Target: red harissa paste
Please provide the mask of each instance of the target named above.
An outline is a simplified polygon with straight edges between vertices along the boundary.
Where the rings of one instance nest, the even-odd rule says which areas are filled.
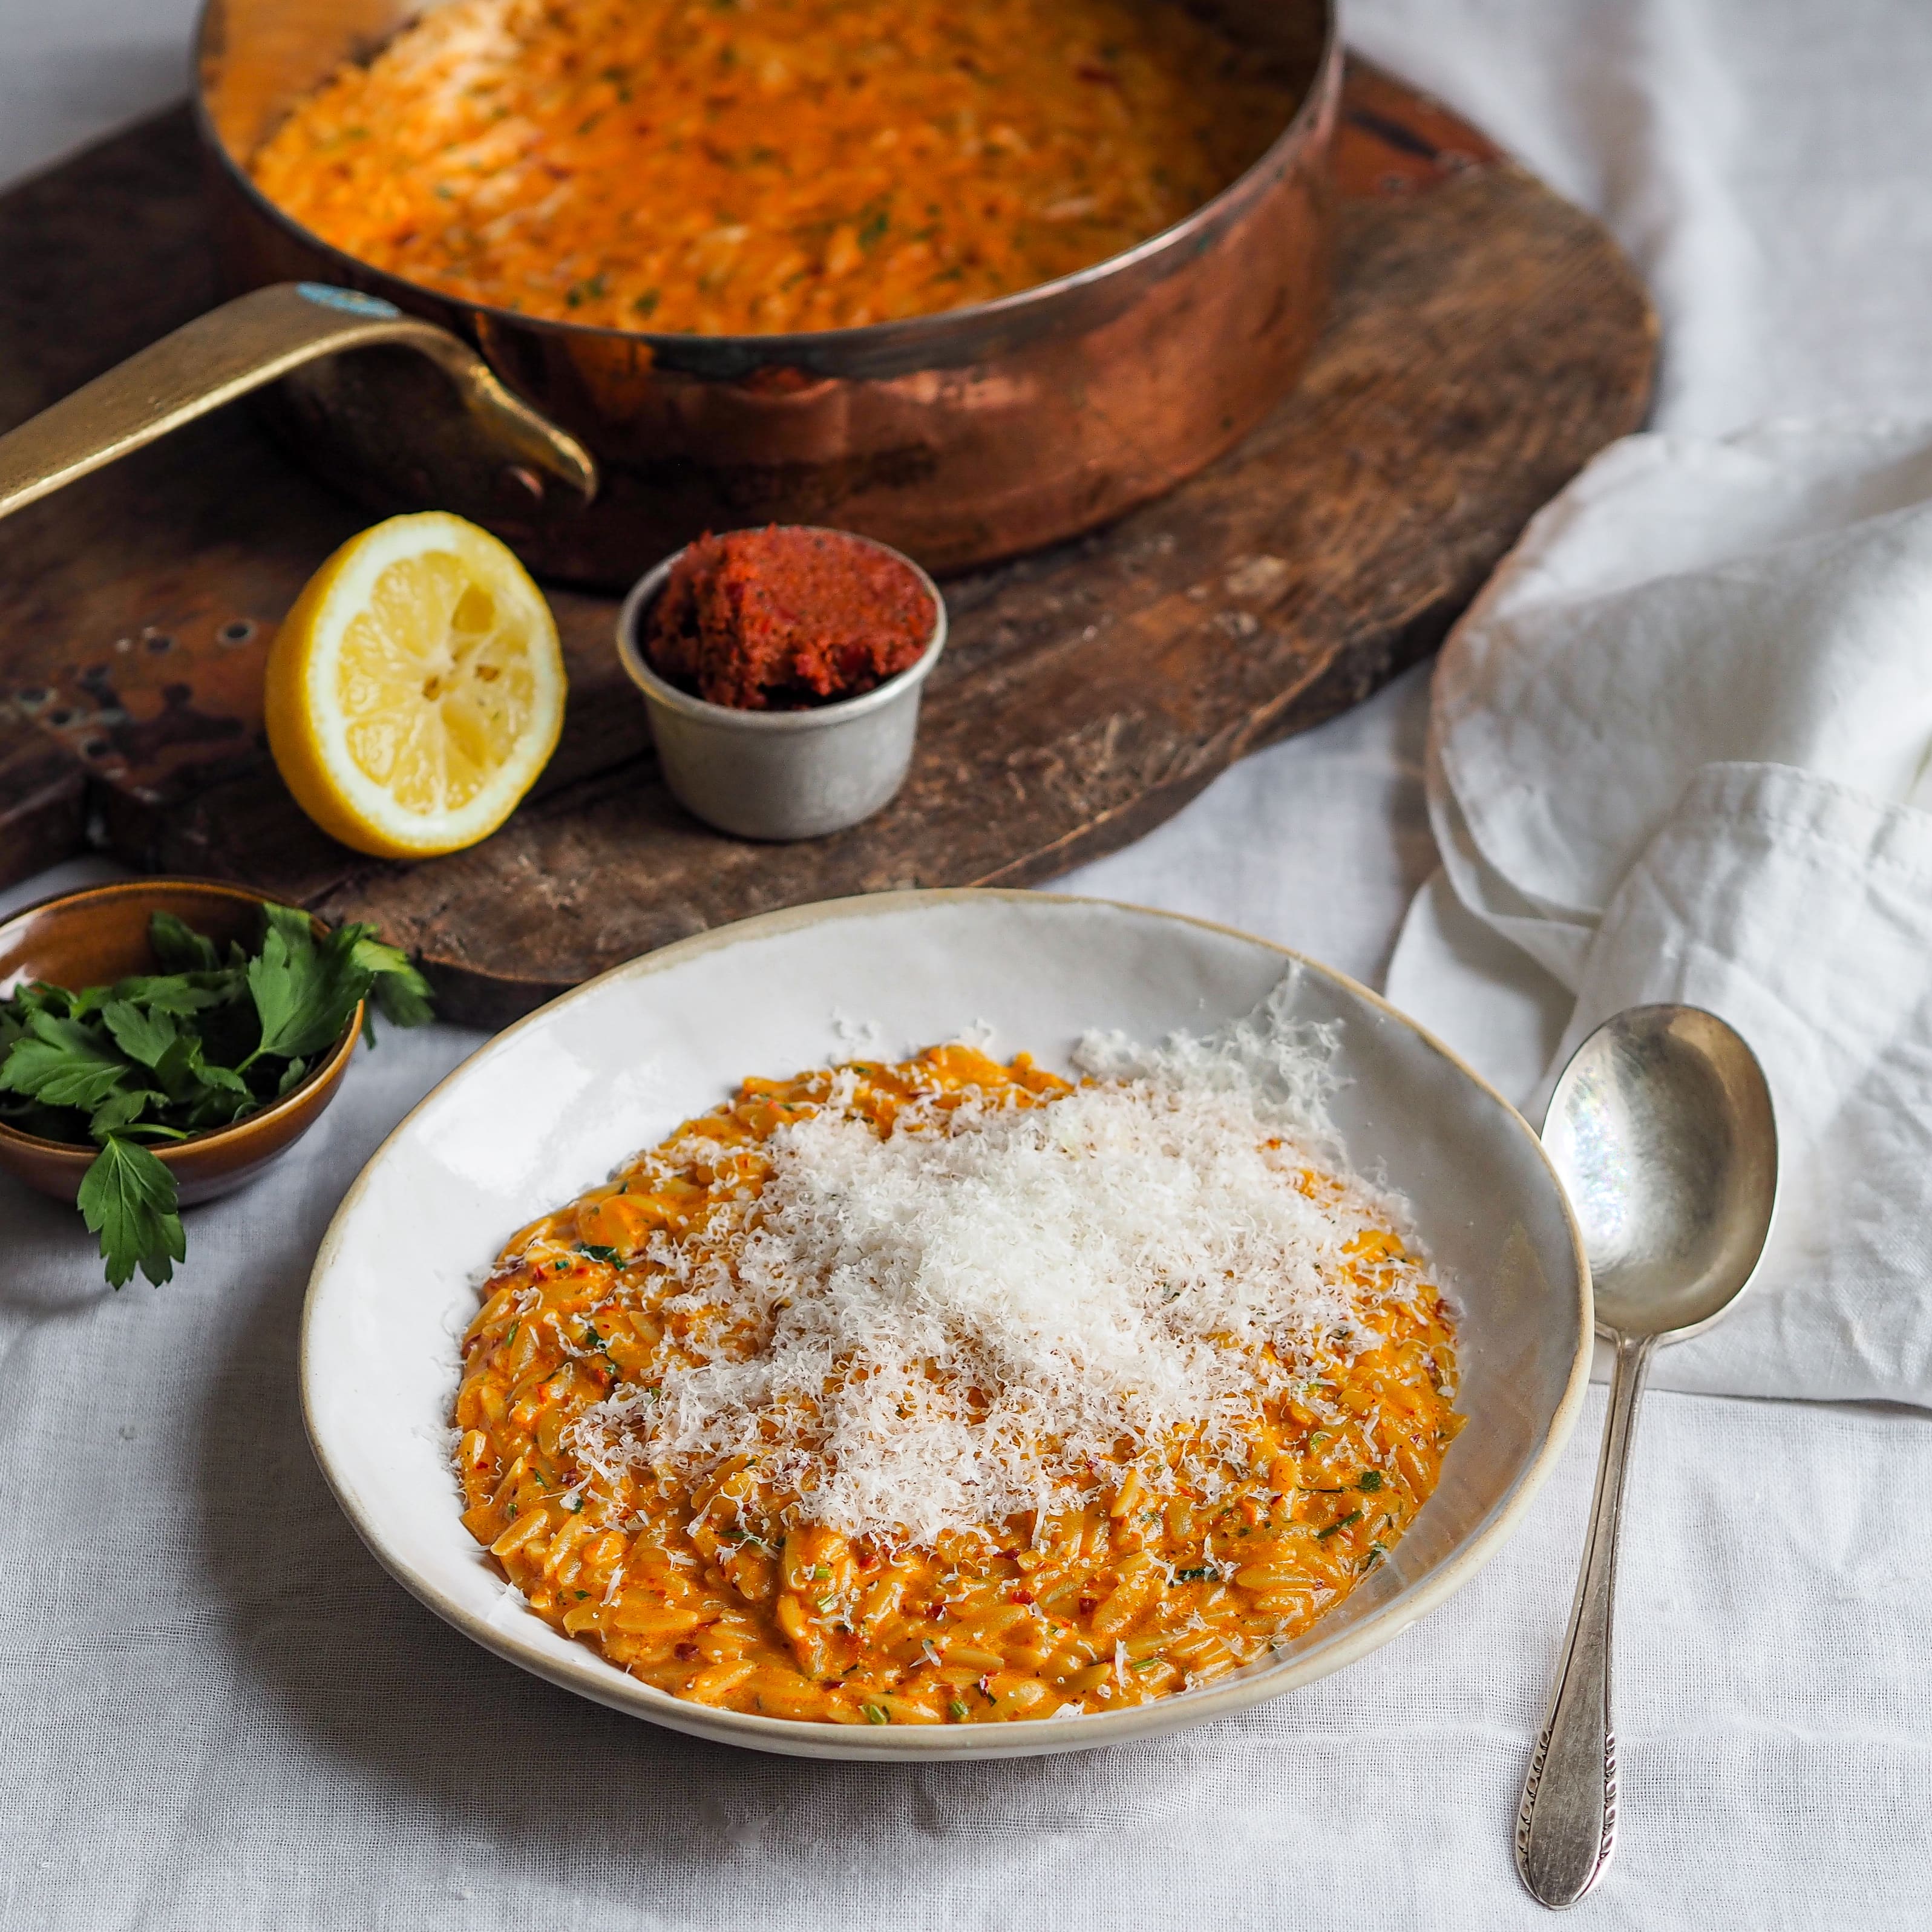
[[[904,562],[840,532],[774,526],[700,538],[680,555],[650,614],[644,646],[652,667],[670,683],[716,704],[747,710],[800,709],[856,696],[911,666],[930,641],[935,617],[931,594]]]

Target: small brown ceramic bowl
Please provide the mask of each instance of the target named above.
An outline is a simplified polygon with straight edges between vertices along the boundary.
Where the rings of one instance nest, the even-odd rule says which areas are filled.
[[[157,970],[148,939],[148,920],[157,911],[170,912],[224,948],[232,939],[251,949],[259,938],[263,895],[216,882],[177,878],[140,880],[92,887],[44,902],[0,922],[0,1000],[37,980],[76,990]],[[352,1056],[364,1014],[359,1004],[325,1060],[296,1088],[238,1123],[152,1150],[174,1176],[183,1205],[224,1195],[252,1179],[305,1134],[334,1096]],[[52,1141],[19,1132],[0,1122],[0,1166],[41,1192],[71,1203],[98,1150],[93,1144]]]

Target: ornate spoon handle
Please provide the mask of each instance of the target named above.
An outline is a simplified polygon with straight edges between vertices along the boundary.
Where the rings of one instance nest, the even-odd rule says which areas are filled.
[[[1611,1708],[1611,1654],[1615,1574],[1627,1459],[1638,1401],[1656,1339],[1619,1336],[1588,1532],[1564,1652],[1522,1793],[1516,1833],[1516,1865],[1526,1887],[1542,1904],[1558,1909],[1574,1904],[1597,1881],[1613,1850],[1617,1821],[1618,1779]]]

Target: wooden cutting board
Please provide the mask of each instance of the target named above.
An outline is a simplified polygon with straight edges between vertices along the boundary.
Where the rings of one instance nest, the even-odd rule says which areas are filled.
[[[563,742],[541,787],[501,832],[472,850],[410,867],[368,860],[333,844],[301,817],[263,754],[258,687],[266,644],[306,575],[362,519],[272,445],[244,407],[228,410],[0,524],[0,878],[20,877],[93,841],[137,866],[237,878],[332,916],[371,919],[424,959],[452,1017],[494,1025],[614,963],[700,929],[788,904],[896,886],[1035,882],[1124,844],[1172,813],[1238,757],[1344,710],[1434,647],[1528,518],[1596,449],[1640,422],[1649,394],[1657,332],[1642,290],[1609,236],[1435,104],[1358,63],[1350,68],[1337,169],[1343,195],[1334,311],[1302,385],[1243,446],[1172,495],[1092,536],[948,583],[952,639],[928,688],[914,770],[892,806],[849,832],[793,846],[756,845],[710,832],[671,802],[657,776],[641,707],[614,659],[612,598],[554,590],[572,687]],[[14,423],[213,302],[192,131],[178,110],[98,146],[0,199],[0,427]]]

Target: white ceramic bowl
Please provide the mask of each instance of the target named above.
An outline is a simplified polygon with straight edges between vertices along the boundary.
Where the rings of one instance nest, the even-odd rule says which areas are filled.
[[[1468,1580],[1511,1532],[1562,1448],[1581,1403],[1590,1357],[1592,1310],[1586,1262],[1562,1187],[1523,1119],[1447,1051],[1364,988],[1311,962],[1241,933],[1144,909],[1022,892],[887,893],[770,915],[693,938],[616,969],[560,998],[493,1040],[428,1096],[381,1147],[345,1198],[323,1241],[308,1292],[302,1343],[302,1395],[314,1450],[343,1508],[381,1562],[422,1600],[476,1642],[560,1685],[677,1730],[768,1750],[825,1757],[929,1760],[1042,1754],[1162,1733],[1240,1708],[1331,1672],[1388,1640]],[[1439,1486],[1388,1561],[1302,1639],[1270,1660],[1198,1690],[1118,1712],[1006,1725],[844,1728],[734,1713],[688,1704],[638,1682],[536,1618],[464,1530],[446,1444],[460,1335],[476,1306],[476,1284],[508,1234],[725,1095],[745,1074],[782,1074],[860,1054],[892,1057],[986,1023],[1000,1052],[1029,1049],[1060,1069],[1079,1034],[1099,1025],[1147,1041],[1244,1014],[1291,974],[1297,1016],[1341,1023],[1336,1118],[1358,1170],[1381,1173],[1407,1196],[1430,1258],[1460,1307],[1460,1407],[1469,1420],[1447,1456]]]

